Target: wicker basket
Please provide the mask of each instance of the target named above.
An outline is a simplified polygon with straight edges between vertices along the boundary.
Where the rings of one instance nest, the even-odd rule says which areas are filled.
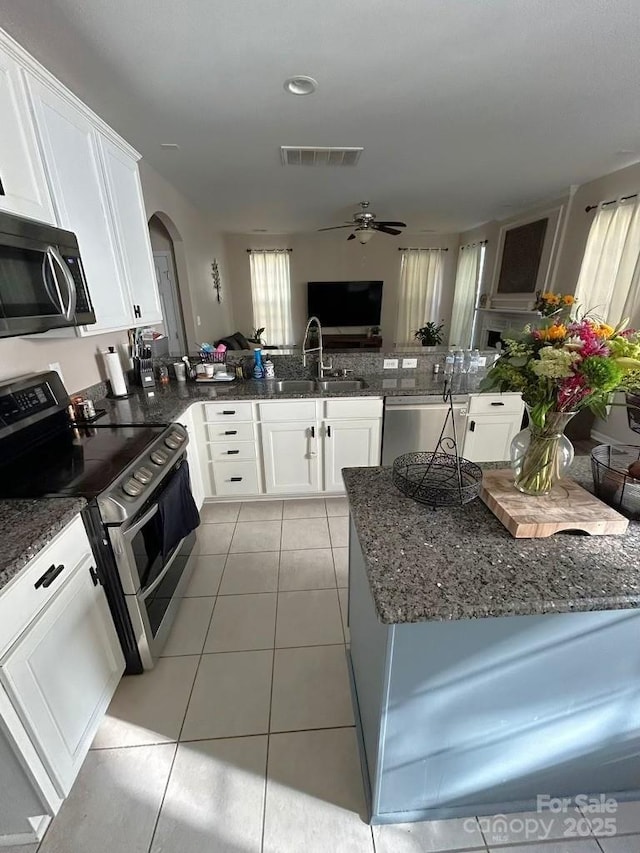
[[[592,449],[591,456],[592,470],[595,494],[599,499],[628,516],[632,518],[640,518],[640,479],[636,479],[629,475],[628,470],[630,464],[640,460],[640,446],[628,445],[610,445],[602,444]]]
[[[440,453],[414,452],[402,455],[394,460],[392,474],[393,482],[402,493],[416,501],[433,507],[462,505],[476,498],[480,492],[482,480],[482,471],[476,464],[452,454]]]

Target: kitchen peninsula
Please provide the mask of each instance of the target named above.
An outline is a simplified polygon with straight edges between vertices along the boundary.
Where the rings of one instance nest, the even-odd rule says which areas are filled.
[[[515,540],[479,499],[463,507],[433,510],[404,497],[393,485],[390,468],[353,468],[343,471],[350,508],[349,615],[352,687],[371,822],[388,823],[535,810],[537,795],[571,796],[581,793],[608,793],[621,800],[637,798],[640,792],[640,523],[632,521],[626,535],[595,537],[570,532],[545,539]],[[590,485],[589,459],[578,459],[570,474],[587,489]]]

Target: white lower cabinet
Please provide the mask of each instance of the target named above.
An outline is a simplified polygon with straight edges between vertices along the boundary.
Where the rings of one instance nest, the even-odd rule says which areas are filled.
[[[52,783],[62,797],[68,794],[124,670],[124,659],[103,589],[95,575],[94,562],[82,523],[78,517],[34,562],[36,582],[28,566],[17,580],[15,589],[9,588],[0,600],[0,610],[12,608],[12,600],[24,602],[41,594],[43,605],[20,634],[5,650],[0,662],[0,680],[21,725],[27,733]],[[80,562],[74,563],[79,539],[84,545]],[[20,732],[14,732],[14,741],[20,742]],[[0,636],[0,647],[7,638]]]
[[[248,402],[224,402],[204,405],[204,441],[209,470],[205,481],[210,484],[209,496],[309,495],[345,491],[340,470],[344,467],[377,465],[380,461],[382,410],[382,398],[347,398],[311,399],[307,398]]]
[[[317,425],[302,421],[298,423],[265,423],[261,424],[262,450],[265,478],[265,489],[268,494],[312,494],[321,491],[320,483],[319,432]]]
[[[484,462],[509,460],[511,441],[521,429],[524,407],[521,397],[517,394],[495,395],[491,393],[481,395],[471,395],[463,448],[463,457],[472,462]]]
[[[357,420],[338,420],[324,421],[322,426],[324,457],[324,489],[329,492],[344,491],[344,484],[341,471],[346,467],[366,467],[380,464],[381,422],[379,418]]]

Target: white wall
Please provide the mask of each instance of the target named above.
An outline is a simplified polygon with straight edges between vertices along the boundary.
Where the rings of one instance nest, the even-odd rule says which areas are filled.
[[[0,340],[0,379],[12,378],[30,373],[49,370],[49,363],[59,362],[67,390],[72,394],[105,378],[104,366],[101,354],[111,345],[123,351],[128,344],[127,331],[93,336],[85,338],[52,339],[36,335],[25,338],[11,338]]]
[[[356,240],[347,242],[347,230],[340,232],[329,232],[281,235],[245,234],[225,235],[226,256],[233,298],[233,307],[237,328],[246,334],[253,326],[248,248],[291,248],[290,263],[291,267],[293,323],[296,342],[300,344],[307,317],[307,282],[311,280],[383,280],[382,333],[385,348],[391,349],[394,344],[400,262],[399,246],[448,248],[444,258],[443,296],[440,315],[429,319],[438,321],[443,318],[447,327],[450,320],[457,259],[458,235],[407,234],[394,238],[376,234],[364,247]],[[422,319],[416,318],[416,329]],[[264,335],[268,342],[268,329]]]
[[[186,333],[190,351],[195,351],[198,343],[215,340],[232,331],[232,307],[230,298],[223,240],[220,234],[214,231],[207,216],[192,205],[177,189],[145,162],[140,161],[140,172],[147,219],[157,212],[172,236]],[[214,257],[218,262],[223,287],[227,284],[225,296],[222,303],[217,303],[212,285],[211,266]],[[175,226],[175,233],[165,217]]]

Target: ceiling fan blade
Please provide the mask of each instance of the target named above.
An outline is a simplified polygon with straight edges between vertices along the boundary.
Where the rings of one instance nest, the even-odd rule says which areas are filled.
[[[394,227],[407,227],[406,223],[398,221],[377,221],[378,225]]]
[[[389,228],[379,223],[374,223],[371,227],[374,229],[383,233],[394,235],[399,235],[402,233],[399,229]]]
[[[319,231],[324,231],[340,229],[347,228],[354,228],[353,223],[352,223],[344,225],[327,227],[319,229],[317,230]]]
[[[353,233],[346,239],[349,240],[354,240],[356,237],[357,236]]]

